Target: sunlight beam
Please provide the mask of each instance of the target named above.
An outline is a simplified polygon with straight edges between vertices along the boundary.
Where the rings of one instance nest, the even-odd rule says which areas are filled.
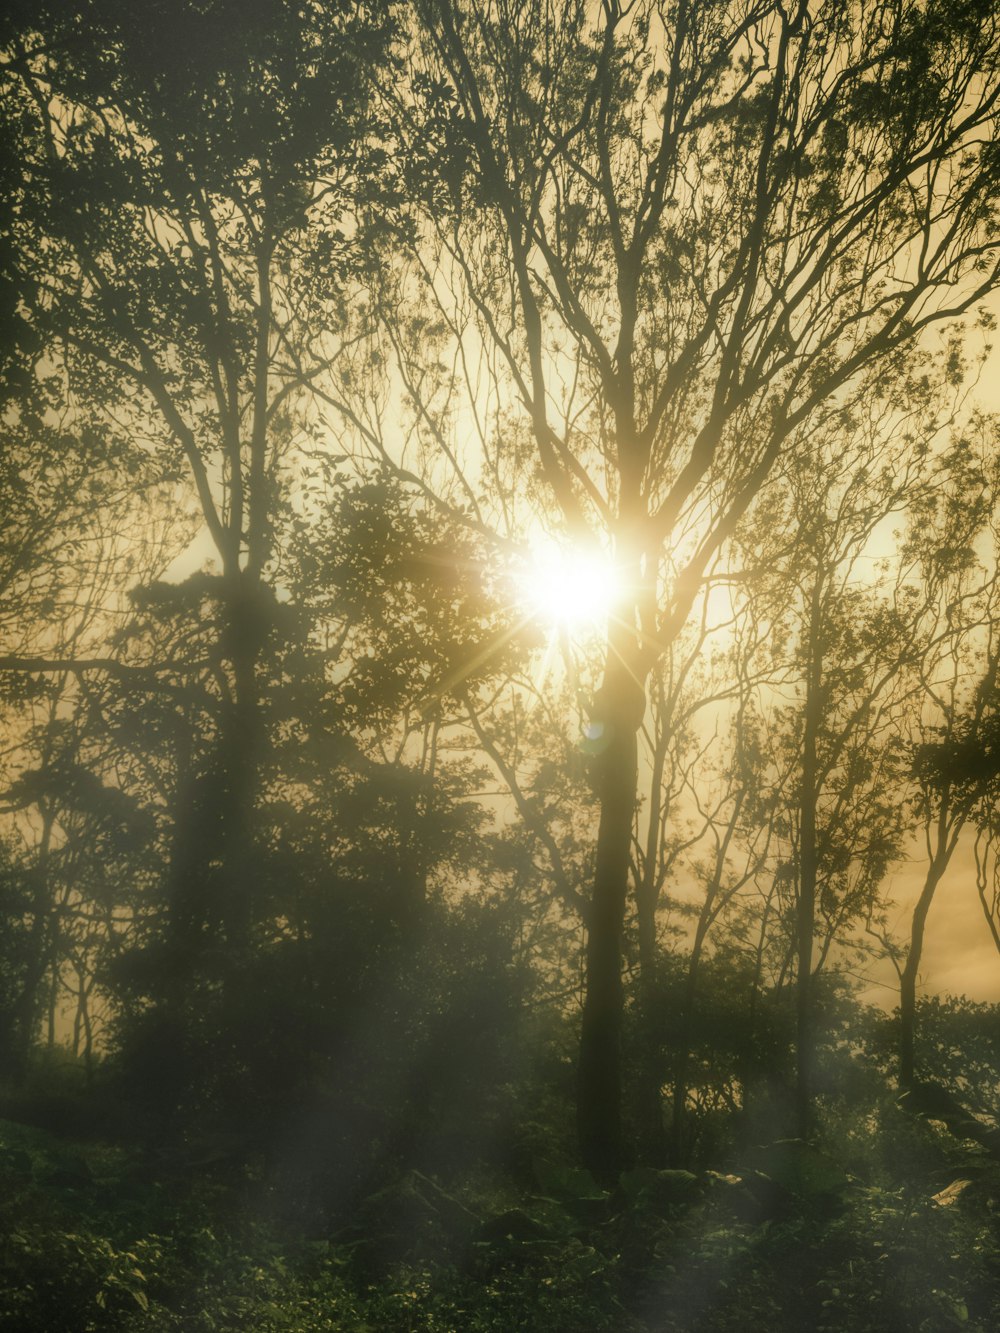
[[[535,548],[521,580],[521,599],[526,612],[553,629],[572,635],[600,628],[606,623],[619,591],[619,584],[613,564],[604,553],[596,549],[562,547],[552,544]]]

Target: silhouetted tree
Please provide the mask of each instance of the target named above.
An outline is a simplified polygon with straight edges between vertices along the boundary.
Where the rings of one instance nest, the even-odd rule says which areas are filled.
[[[140,440],[160,477],[187,479],[194,497],[194,516],[219,568],[217,690],[224,701],[216,751],[214,849],[201,841],[201,853],[225,866],[224,933],[235,948],[245,946],[253,908],[252,806],[260,757],[258,666],[273,597],[268,586],[278,502],[294,473],[293,442],[307,427],[296,407],[304,387],[336,362],[345,277],[360,261],[355,219],[380,165],[369,150],[377,137],[371,113],[372,73],[385,54],[390,31],[385,7],[333,6],[300,10],[274,0],[247,10],[226,4],[147,7],[139,24],[132,6],[104,2],[46,6],[16,17],[5,33],[1,108],[19,175],[5,209],[5,241],[15,252],[17,373],[45,383],[51,408],[77,421],[117,422],[117,432]],[[102,438],[80,436],[81,456],[91,459]],[[152,662],[150,675],[170,674],[175,664]]]
[[[412,266],[382,287],[386,318],[428,445],[438,445],[438,471],[464,478],[471,520],[489,524],[489,506],[477,498],[513,451],[529,462],[525,501],[555,512],[570,537],[601,533],[622,575],[593,717],[606,739],[597,781],[601,809],[588,928],[587,988],[580,1049],[579,1127],[584,1159],[604,1176],[623,1161],[620,1116],[621,949],[637,779],[636,734],[646,710],[645,689],[651,666],[684,626],[707,569],[781,459],[810,454],[815,426],[890,385],[924,329],[974,309],[996,283],[998,32],[987,5],[892,2],[872,17],[844,5],[604,3],[592,12],[582,6],[426,0],[415,8],[408,91],[397,107],[409,182],[418,196]],[[472,403],[490,372],[496,429],[485,428],[485,464],[469,466],[441,404],[464,375]],[[466,360],[447,372],[449,332]],[[432,351],[418,341],[431,321],[439,321]],[[439,311],[407,326],[407,309]]]
[[[995,748],[997,674],[1000,663],[997,614],[1000,571],[997,565],[995,424],[980,419],[959,442],[950,485],[917,514],[908,544],[920,571],[924,596],[940,625],[940,633],[929,640],[921,664],[922,714],[913,732],[913,769],[926,858],[924,880],[913,909],[905,955],[900,968],[899,1084],[906,1091],[915,1086],[918,1012],[917,988],[928,914],[965,831],[976,830],[987,836],[976,844],[979,890],[983,895],[998,776]]]

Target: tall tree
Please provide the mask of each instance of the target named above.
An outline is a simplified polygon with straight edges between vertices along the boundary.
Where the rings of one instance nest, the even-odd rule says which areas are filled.
[[[853,421],[853,440],[842,422],[824,450],[803,467],[784,468],[790,541],[774,565],[762,608],[791,646],[782,674],[764,685],[762,708],[771,714],[771,757],[777,768],[776,785],[784,794],[785,886],[790,893],[795,966],[797,1049],[796,1121],[803,1137],[812,1131],[815,1080],[814,983],[835,944],[844,944],[853,928],[878,916],[879,889],[907,831],[895,794],[903,785],[906,711],[917,689],[925,603],[906,560],[878,553],[879,533],[925,502],[945,468],[934,460],[920,429],[933,414],[913,383],[901,388],[900,399],[912,405],[906,430],[896,422],[901,401],[864,423]],[[749,614],[755,614],[753,593],[749,594]]]
[[[926,637],[920,667],[921,709],[913,730],[913,772],[925,859],[924,878],[911,913],[908,943],[898,970],[900,987],[899,1084],[904,1091],[913,1090],[917,1071],[918,984],[928,918],[936,895],[966,831],[976,830],[977,885],[984,908],[991,833],[995,819],[997,772],[995,745],[997,679],[1000,668],[1000,576],[996,522],[997,472],[995,423],[979,418],[958,441],[948,483],[919,510],[907,544],[920,571],[929,618],[937,622],[938,633]]]
[[[528,500],[556,513],[570,539],[598,533],[613,551],[620,581],[592,723],[606,739],[597,763],[600,812],[588,922],[587,984],[579,1059],[579,1135],[585,1161],[606,1176],[623,1161],[621,1119],[621,949],[637,779],[636,733],[644,718],[649,670],[686,621],[705,571],[783,456],[811,451],[815,425],[867,396],[882,396],[916,341],[935,322],[975,310],[998,279],[996,114],[1000,95],[1000,29],[991,6],[980,0],[889,0],[874,15],[836,0],[603,3],[591,9],[575,0],[419,0],[409,52],[412,92],[397,107],[411,185],[422,197],[415,218],[414,266],[391,287],[393,330],[406,327],[399,313],[432,303],[465,359],[473,410],[484,375],[499,376],[486,460],[463,477],[472,517],[489,520],[479,497],[510,450],[534,460]],[[445,467],[462,468],[456,423],[428,410],[441,385],[416,337],[404,349],[406,388]]]
[[[359,264],[358,213],[373,191],[377,132],[372,115],[373,71],[385,57],[390,30],[386,5],[295,5],[265,0],[249,9],[228,3],[147,5],[138,24],[134,7],[108,0],[15,11],[3,34],[1,99],[16,171],[4,210],[5,242],[16,254],[10,277],[16,353],[10,362],[23,402],[48,389],[49,411],[139,442],[160,476],[187,480],[202,544],[217,565],[216,686],[224,701],[216,758],[216,817],[200,855],[225,866],[225,933],[236,948],[245,945],[252,912],[252,809],[261,742],[258,670],[275,602],[269,586],[280,508],[296,470],[292,446],[306,438],[310,423],[300,397],[312,379],[329,372],[340,349],[346,275]],[[146,679],[169,678],[179,664],[153,660]]]

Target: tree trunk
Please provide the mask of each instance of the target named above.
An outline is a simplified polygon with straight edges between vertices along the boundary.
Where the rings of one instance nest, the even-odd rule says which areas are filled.
[[[823,665],[822,642],[821,571],[817,570],[811,600],[806,677],[799,823],[798,894],[796,921],[797,967],[796,1014],[796,1048],[797,1070],[795,1106],[798,1134],[807,1138],[813,1130],[815,1042],[813,1015],[813,978],[812,974],[818,864],[817,825],[818,779],[818,743],[822,709],[822,679]]]
[[[696,931],[685,980],[678,1031],[675,1074],[672,1092],[671,1159],[674,1166],[681,1166],[686,1158],[685,1129],[689,1071],[691,1062],[691,1034],[703,947],[710,923],[707,910],[703,910]]]
[[[655,1165],[663,1165],[666,1148],[663,1121],[663,1072],[661,1067],[658,1022],[658,954],[656,936],[656,895],[645,886],[636,884],[635,898],[639,964],[640,1018],[636,1051],[636,1084],[639,1148],[643,1160]]]
[[[910,1091],[914,1086],[915,1068],[916,988],[927,916],[934,896],[950,858],[950,851],[945,856],[940,849],[928,869],[924,886],[915,906],[911,926],[911,939],[906,962],[900,974],[900,1034],[899,1057],[899,1086],[902,1091]]]
[[[44,1006],[42,990],[55,947],[58,913],[52,896],[54,892],[48,873],[48,861],[56,815],[47,806],[40,803],[38,808],[43,820],[36,861],[31,913],[32,921],[26,953],[27,962],[21,991],[14,1005],[12,1026],[16,1072],[22,1075],[27,1068]]]
[[[665,710],[662,679],[657,677],[656,737],[649,781],[648,818],[645,849],[641,870],[634,887],[641,1008],[636,1077],[639,1147],[643,1160],[658,1167],[665,1164],[667,1148],[663,1119],[663,1095],[664,1073],[660,1054],[661,1038],[659,1027],[659,956],[656,923],[660,889],[660,833],[664,816],[663,781],[667,753],[668,729],[664,724]]]
[[[266,629],[264,622],[266,611],[264,586],[255,578],[245,573],[235,579],[227,609],[229,620],[224,648],[233,668],[234,702],[223,724],[221,767],[224,776],[225,796],[220,812],[220,838],[224,871],[220,914],[228,946],[240,953],[249,947],[254,910],[253,812],[260,759],[260,714],[257,669]]]
[[[47,1039],[46,1043],[49,1049],[55,1048],[56,1040],[56,1021],[58,1004],[59,984],[59,970],[58,961],[53,957],[50,967],[48,994],[47,999]]]
[[[645,706],[644,692],[624,663],[617,644],[611,642],[603,684],[595,702],[594,722],[607,746],[596,760],[600,814],[594,883],[586,951],[586,988],[581,1029],[577,1094],[577,1124],[582,1160],[599,1180],[612,1180],[623,1166],[622,1111],[622,1062],[621,1043],[623,1000],[621,969],[623,932],[630,859],[630,846],[637,791],[637,733]]]
[[[684,1139],[692,1026],[702,957],[707,936],[720,909],[719,900],[721,895],[727,855],[744,799],[742,792],[737,798],[728,829],[718,848],[714,873],[709,883],[699,915],[691,950],[682,998],[677,1042],[675,1079],[672,1091],[672,1104],[671,1157],[675,1165],[681,1165],[686,1153]]]
[[[254,910],[253,814],[261,750],[258,663],[265,632],[265,595],[256,581],[245,587],[239,573],[228,578],[220,652],[231,666],[231,698],[222,702],[214,750],[203,770],[190,755],[190,741],[183,740],[178,752],[177,814],[171,861],[169,901],[171,931],[176,952],[175,981],[181,999],[188,969],[224,938],[228,958],[244,954],[249,947]]]

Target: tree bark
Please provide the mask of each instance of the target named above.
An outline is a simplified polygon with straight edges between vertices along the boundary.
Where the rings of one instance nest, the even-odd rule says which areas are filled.
[[[221,835],[225,868],[221,917],[229,947],[241,952],[249,947],[254,911],[253,811],[260,760],[260,716],[257,668],[264,637],[265,591],[258,579],[247,571],[236,580],[227,609],[229,617],[226,651],[232,665],[234,685],[233,704],[224,724],[222,765],[226,784],[226,798],[222,813]]]
[[[594,722],[607,746],[596,760],[600,814],[593,893],[586,951],[586,990],[583,1010],[578,1071],[577,1124],[582,1159],[598,1180],[613,1180],[624,1164],[622,1125],[622,946],[633,820],[637,796],[637,730],[641,724],[645,701],[644,691],[627,666],[612,633],[604,681],[595,703]]]
[[[249,947],[254,911],[253,813],[261,755],[261,721],[257,671],[265,633],[266,589],[239,571],[227,578],[223,611],[225,618],[218,651],[231,667],[231,697],[222,703],[214,751],[205,770],[197,773],[186,743],[178,756],[178,807],[171,867],[170,920],[179,963],[178,980],[207,944],[222,932],[229,952],[241,953]]]

